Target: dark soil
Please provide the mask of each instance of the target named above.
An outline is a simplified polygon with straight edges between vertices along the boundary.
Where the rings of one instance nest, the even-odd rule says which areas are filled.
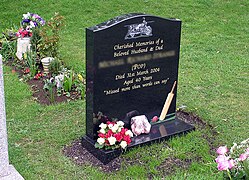
[[[177,114],[178,117],[182,120],[194,126],[198,129],[208,129],[211,133],[214,138],[218,133],[215,130],[213,126],[205,122],[200,118],[194,114],[193,113],[189,113],[184,111],[178,111]],[[216,139],[209,137],[207,134],[203,134],[203,138],[206,139],[209,144],[210,149],[210,153],[215,150],[214,141]]]
[[[62,94],[61,96],[57,96],[56,88],[52,89],[54,90],[54,102],[51,102],[48,91],[44,90],[43,88],[44,84],[43,79],[45,78],[37,80],[33,79],[26,82],[31,86],[33,94],[34,95],[32,95],[37,102],[41,104],[47,105],[60,103],[61,102],[65,102],[81,98],[79,94],[76,92],[70,92],[70,96],[68,97],[67,98],[66,94]]]
[[[62,151],[65,156],[70,157],[73,162],[78,165],[84,165],[86,164],[97,167],[101,170],[105,172],[111,172],[118,171],[121,167],[121,163],[123,158],[121,156],[117,158],[105,165],[94,156],[90,153],[84,148],[82,147],[81,142],[80,140],[75,140],[71,145],[64,147]]]
[[[72,144],[64,147],[62,151],[63,154],[68,157],[77,165],[90,165],[95,167],[98,168],[104,172],[114,172],[120,170],[121,166],[122,161],[123,162],[130,165],[135,164],[143,164],[139,158],[140,157],[127,158],[123,158],[125,157],[121,156],[115,159],[106,165],[102,163],[84,148],[82,147],[81,142],[80,140],[75,140]],[[174,157],[170,157],[166,159],[156,168],[165,176],[174,173],[175,169],[178,168],[186,169],[191,165],[192,161],[191,159],[181,160]],[[212,126],[201,120],[200,118],[193,114],[182,111],[178,111],[177,113],[177,117],[182,120],[188,123],[193,125],[198,129],[209,129],[211,132],[213,136],[216,132],[214,131]],[[204,135],[204,136],[208,141],[210,146],[210,150],[214,148],[212,146],[214,139],[214,137],[209,137]],[[194,161],[199,161],[202,159],[197,157]]]
[[[45,90],[43,88],[44,84],[43,79],[37,80],[33,79],[26,82],[31,86],[33,94],[34,95],[32,95],[37,102],[41,104],[49,105],[53,103],[58,103],[67,101],[68,98],[65,96],[57,96],[55,89],[54,90],[54,102],[51,102],[49,98],[49,93]]]

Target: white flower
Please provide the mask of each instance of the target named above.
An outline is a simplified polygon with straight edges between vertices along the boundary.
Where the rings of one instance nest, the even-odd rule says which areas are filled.
[[[124,126],[124,122],[120,121],[118,121],[117,124],[118,126],[122,126],[123,127]]]
[[[110,130],[113,126],[113,124],[109,124],[108,127]]]
[[[27,26],[26,29],[26,31],[31,32],[31,28],[33,28],[31,26]]]
[[[107,133],[104,131],[106,130],[101,128],[99,132],[103,134]]]
[[[61,88],[62,88],[64,79],[64,75],[62,74],[55,76],[55,79],[56,85],[58,89]]]
[[[116,123],[111,129],[113,133],[116,133],[119,128],[119,127]]]
[[[30,17],[30,13],[28,12],[27,14],[23,14],[23,19],[28,19]]]
[[[133,137],[133,135],[132,131],[128,130],[125,132],[125,135],[130,135],[128,136]]]
[[[97,142],[101,145],[103,145],[105,143],[105,139],[100,137],[100,138],[97,139]]]
[[[35,25],[33,21],[30,21],[30,25],[31,27],[35,27]]]
[[[121,141],[120,145],[124,150],[127,146],[127,142],[125,141]]]
[[[108,140],[110,144],[110,145],[114,145],[116,142],[116,138],[112,136],[108,138]]]
[[[102,123],[98,126],[102,129],[106,129],[107,127],[107,125],[103,123]]]
[[[122,132],[121,131],[123,127],[119,127],[118,130],[118,132]]]

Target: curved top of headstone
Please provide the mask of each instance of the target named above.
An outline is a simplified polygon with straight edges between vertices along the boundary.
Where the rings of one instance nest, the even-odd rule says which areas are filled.
[[[107,21],[94,26],[87,28],[93,31],[97,31],[102,30],[108,28],[125,20],[126,20],[137,17],[146,16],[151,16],[153,15],[150,15],[142,13],[128,13],[130,14],[126,14],[115,17]],[[171,19],[167,19],[170,20],[180,21],[179,19],[169,18]],[[161,18],[162,17],[153,16],[153,17]]]

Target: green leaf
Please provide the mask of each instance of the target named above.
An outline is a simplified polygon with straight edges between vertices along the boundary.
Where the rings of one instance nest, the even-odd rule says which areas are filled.
[[[95,144],[95,148],[96,148],[100,149],[104,147],[104,145],[100,145],[100,144],[96,142]]]

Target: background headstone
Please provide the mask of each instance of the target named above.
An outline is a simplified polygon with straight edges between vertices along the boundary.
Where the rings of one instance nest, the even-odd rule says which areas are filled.
[[[0,56],[0,179],[3,180],[22,180],[23,178],[15,169],[13,166],[9,164],[8,149],[7,133],[6,120],[5,104],[4,91],[3,71],[2,58],[1,54]]]

